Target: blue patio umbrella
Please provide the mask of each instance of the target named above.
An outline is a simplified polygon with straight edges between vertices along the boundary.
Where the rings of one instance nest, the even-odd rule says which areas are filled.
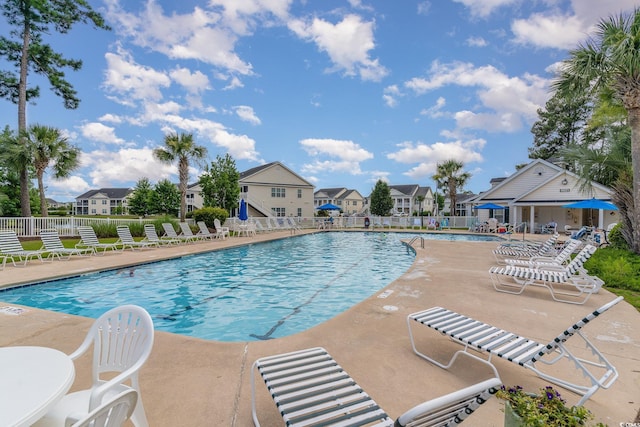
[[[587,209],[592,209],[615,210],[619,209],[613,204],[609,202],[593,198],[592,199],[580,201],[564,205],[563,206],[564,208]]]
[[[316,208],[316,209],[321,210],[340,210],[340,207],[330,203],[327,203]]]
[[[474,207],[477,209],[505,209],[505,207],[492,203],[487,203]]]
[[[241,199],[239,213],[238,217],[241,221],[245,221],[248,219],[247,206],[245,201],[243,200],[245,199]]]

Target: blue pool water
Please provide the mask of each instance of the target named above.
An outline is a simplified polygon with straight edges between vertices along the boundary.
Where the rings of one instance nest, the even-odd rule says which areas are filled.
[[[400,242],[415,235],[408,233],[343,233],[339,232],[307,235],[182,257],[177,259],[141,265],[131,268],[88,274],[0,292],[0,300],[44,309],[96,318],[109,308],[124,304],[138,304],[148,310],[153,318],[156,329],[191,336],[222,341],[249,341],[281,337],[303,331],[333,317],[380,290],[405,272],[413,262],[415,252]],[[425,239],[434,238],[460,239],[460,235],[421,234]],[[475,240],[481,236],[467,236]]]

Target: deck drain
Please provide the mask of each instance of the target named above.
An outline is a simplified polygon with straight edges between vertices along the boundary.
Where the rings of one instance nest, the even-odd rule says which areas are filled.
[[[379,298],[386,298],[394,292],[393,290],[387,290],[376,296]]]
[[[0,308],[0,313],[2,313],[8,315],[19,315],[23,313],[29,311],[27,310],[22,308],[10,306],[3,306],[1,307]]]

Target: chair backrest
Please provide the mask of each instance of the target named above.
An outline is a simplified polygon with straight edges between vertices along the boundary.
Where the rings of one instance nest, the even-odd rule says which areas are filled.
[[[163,223],[162,225],[166,236],[172,237],[174,238],[178,237],[176,232],[171,223]]]
[[[219,219],[215,218],[214,221],[214,226],[217,231],[221,231],[219,230],[223,227],[222,226],[220,222]]]
[[[209,235],[210,233],[210,232],[207,226],[204,222],[205,221],[198,221],[197,224],[200,234],[205,235]]]
[[[181,231],[184,236],[193,237],[194,235],[188,223],[184,222],[180,222],[179,224]]]
[[[0,252],[7,253],[25,251],[17,236],[16,232],[12,230],[0,230]]]
[[[575,233],[571,236],[574,239],[580,239],[586,237],[587,233],[587,228],[583,226]]]
[[[94,230],[91,226],[78,226],[77,229],[80,235],[81,241],[87,245],[96,245],[100,243],[98,238]]]
[[[624,299],[624,297],[620,296],[599,308],[581,319],[562,332],[545,346],[544,350],[539,353],[537,358],[535,357],[531,360],[534,362],[546,354],[554,352],[558,345],[565,342],[588,323]]]
[[[48,251],[54,251],[64,249],[64,246],[59,237],[57,230],[53,229],[42,229],[39,234],[44,247]]]
[[[556,242],[559,237],[559,233],[554,233],[550,238],[545,241],[538,251],[538,255],[545,255],[550,253],[553,252],[555,245]]]
[[[564,246],[562,249],[554,259],[555,262],[562,264],[569,259],[571,255],[582,243],[581,241],[574,239],[570,239]]]
[[[88,414],[82,419],[72,424],[66,423],[72,427],[121,427],[130,418],[138,399],[138,394],[136,390],[131,389],[117,395],[112,399],[107,401]]]
[[[594,245],[586,244],[582,249],[571,261],[566,268],[567,273],[574,274],[583,268],[584,263],[593,255],[597,249]]]
[[[95,321],[81,345],[70,357],[74,359],[85,352],[93,345],[93,368],[92,373],[93,385],[104,380],[99,376],[103,373],[117,373],[126,371],[130,373],[134,387],[137,387],[137,372],[146,361],[150,354],[154,340],[154,325],[149,313],[143,308],[136,305],[124,305],[112,309],[106,312]],[[98,405],[102,400],[101,396],[95,396]],[[92,403],[92,409],[98,406]]]
[[[118,225],[116,229],[119,239],[124,243],[129,243],[134,242],[131,232],[128,226],[126,225]]]
[[[413,408],[406,412],[398,418],[395,425],[402,427],[410,425],[419,427],[442,426],[454,426],[461,423],[481,405],[495,394],[499,390],[501,383],[500,378],[492,378],[454,392],[431,400],[423,403]]]
[[[144,227],[144,232],[146,237],[148,241],[153,242],[161,241],[158,235],[154,224],[145,224]]]

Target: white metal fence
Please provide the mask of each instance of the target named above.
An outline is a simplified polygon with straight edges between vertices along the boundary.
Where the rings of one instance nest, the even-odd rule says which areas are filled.
[[[92,218],[71,216],[69,217],[0,217],[0,229],[6,229],[13,230],[21,237],[31,237],[38,236],[41,229],[56,229],[61,236],[78,236],[77,227],[108,224],[125,224],[153,222],[152,218],[142,219],[136,219]]]
[[[154,218],[125,218],[96,218],[68,216],[70,217],[0,217],[0,229],[7,229],[14,230],[21,237],[37,237],[41,229],[56,229],[61,236],[78,236],[77,226],[94,226],[114,224],[115,225],[124,224],[153,222]],[[477,222],[477,217],[436,217],[432,216],[416,217],[381,217],[377,216],[365,217],[348,216],[350,217],[334,217],[333,228],[365,228],[365,220],[369,220],[368,228],[379,229],[389,228],[404,229],[469,229]],[[312,217],[310,218],[294,218],[298,225],[303,228],[316,228],[329,218],[325,217]],[[237,218],[230,218],[226,221],[233,223]]]

